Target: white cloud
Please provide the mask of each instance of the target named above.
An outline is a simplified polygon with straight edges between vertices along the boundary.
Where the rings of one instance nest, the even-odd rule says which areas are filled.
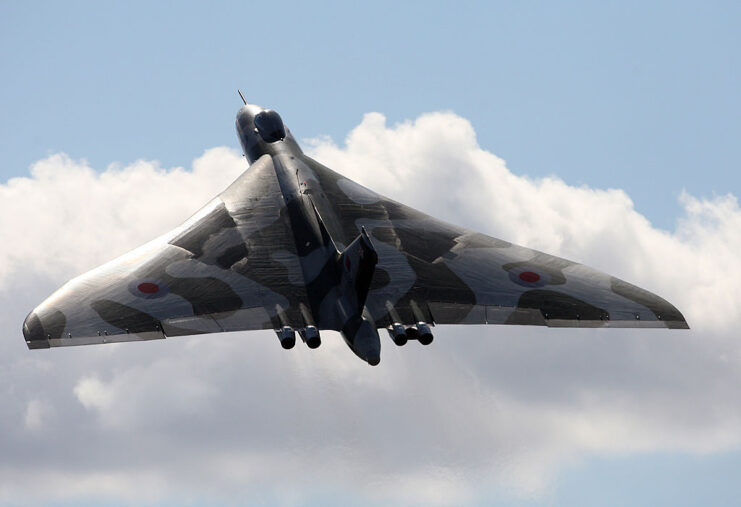
[[[73,391],[80,403],[87,409],[105,409],[109,407],[113,400],[113,394],[111,388],[102,383],[97,377],[84,377],[76,384]]]
[[[658,230],[639,214],[624,191],[572,187],[555,177],[534,180],[511,173],[500,158],[479,148],[470,123],[450,113],[434,113],[390,128],[381,114],[371,113],[350,134],[341,148],[326,139],[314,140],[309,151],[323,163],[380,192],[446,220],[595,266],[660,294],[683,311],[693,329],[687,332],[624,330],[564,330],[509,327],[440,327],[434,345],[397,347],[385,339],[381,366],[372,369],[355,358],[336,334],[326,333],[322,348],[282,351],[272,333],[241,333],[109,346],[27,351],[19,330],[24,314],[64,280],[136,246],[178,224],[227,185],[246,167],[237,151],[216,147],[194,162],[193,170],[159,168],[158,163],[142,161],[97,172],[85,163],[57,154],[33,165],[31,178],[17,178],[0,187],[0,237],[10,239],[0,244],[0,317],[6,337],[0,348],[0,472],[0,501],[117,498],[132,502],[221,498],[229,503],[252,498],[292,504],[355,493],[369,503],[466,503],[500,490],[526,496],[543,495],[565,463],[593,455],[672,450],[703,453],[727,450],[741,443],[741,408],[737,403],[741,354],[733,329],[741,313],[741,274],[737,252],[741,251],[741,211],[734,195],[700,199],[686,193],[681,200],[684,211],[673,232]]]
[[[165,170],[156,162],[138,161],[124,168],[114,164],[98,173],[84,161],[74,161],[64,154],[54,155],[31,165],[31,178],[14,178],[0,187],[0,237],[16,239],[0,244],[0,285],[13,275],[40,275],[57,281],[93,267],[152,238],[164,229],[176,226],[213,196],[222,190],[245,169],[244,161],[227,148],[213,148],[195,161],[191,172],[180,168]]]

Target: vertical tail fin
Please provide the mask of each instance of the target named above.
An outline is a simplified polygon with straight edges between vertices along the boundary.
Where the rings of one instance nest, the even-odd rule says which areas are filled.
[[[347,297],[354,296],[356,307],[360,313],[363,310],[378,259],[377,253],[369,236],[363,226],[360,234],[340,255],[338,261],[341,274],[341,284],[346,290]]]

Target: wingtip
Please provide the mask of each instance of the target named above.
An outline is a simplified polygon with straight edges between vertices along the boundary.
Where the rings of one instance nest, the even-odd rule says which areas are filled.
[[[40,320],[34,310],[25,318],[22,329],[24,338],[29,349],[34,349],[49,348],[50,346]]]
[[[665,324],[668,329],[691,329],[687,321],[682,312],[681,312],[673,305],[665,300],[660,300],[669,307],[670,311],[663,314],[673,317],[666,320]]]
[[[680,320],[676,321],[668,321],[665,326],[669,329],[684,329],[689,330],[690,328],[686,320]]]

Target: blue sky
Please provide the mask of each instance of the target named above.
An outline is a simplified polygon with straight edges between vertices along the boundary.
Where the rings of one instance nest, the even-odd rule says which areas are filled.
[[[102,172],[110,163],[126,166],[139,159],[160,161],[162,167],[190,167],[207,149],[220,146],[238,147],[233,120],[240,103],[235,89],[241,88],[249,101],[277,109],[299,139],[329,136],[339,148],[368,111],[384,113],[388,127],[433,111],[451,111],[471,122],[480,147],[505,159],[514,175],[538,178],[554,174],[572,186],[623,189],[656,228],[672,231],[688,210],[677,199],[684,190],[698,198],[741,193],[741,111],[739,67],[741,4],[730,2],[404,2],[374,2],[361,7],[344,2],[212,2],[208,4],[181,2],[2,2],[0,6],[0,183],[28,175],[30,164],[62,151]],[[737,478],[741,470],[739,442],[729,437],[727,445],[647,444],[645,434],[637,442],[566,457],[546,489],[533,497],[491,493],[505,505],[578,505],[732,504],[741,494]],[[693,407],[675,394],[662,392],[674,377],[652,377],[648,370],[676,372],[680,368],[660,351],[661,339],[639,349],[653,354],[634,375],[650,383],[636,388],[628,369],[596,379],[588,368],[575,374],[582,382],[606,383],[601,400],[627,404],[658,391],[656,405],[670,397],[688,420]],[[117,393],[126,392],[105,370],[127,369],[94,351],[80,351],[80,370],[57,374],[72,387],[95,372]],[[739,406],[737,376],[713,378],[712,368],[705,368],[710,388],[724,394],[707,402],[708,420],[726,413],[716,407]],[[18,329],[23,309],[48,293],[59,282],[40,268],[22,301],[13,298],[9,329]],[[25,351],[3,345],[7,363],[0,362],[0,378],[12,379],[15,371],[46,385],[43,367],[25,371]],[[708,364],[739,353],[719,337],[736,335],[716,330],[677,342],[686,345],[708,338]],[[64,421],[86,421],[69,388],[69,413],[41,396],[39,417],[65,416]],[[342,481],[303,493],[318,503],[341,502],[354,483]],[[453,386],[481,386],[470,358],[454,356]],[[324,379],[322,371],[309,378],[346,401],[354,398],[341,376]],[[679,431],[687,441],[725,435],[728,427],[700,425]],[[595,352],[595,364],[613,365],[609,352],[632,365],[630,351]],[[157,366],[154,354],[121,348],[132,369],[145,357]],[[520,393],[528,400],[559,384],[556,379]],[[71,499],[96,503],[101,491]],[[8,387],[9,399],[0,388],[0,400],[23,398]],[[350,402],[355,423],[365,413]],[[117,402],[94,413],[102,420]],[[242,348],[223,349],[224,362]],[[411,386],[421,399],[430,394],[423,387]],[[653,399],[649,398],[640,408],[651,413]],[[691,357],[679,365],[695,372]],[[114,439],[102,424],[101,440]],[[488,503],[485,495],[473,497],[472,503]],[[493,378],[501,387],[514,377]],[[737,265],[721,265],[736,277]],[[290,373],[289,380],[305,381],[300,374]],[[737,428],[739,420],[729,418],[726,425]],[[6,501],[0,477],[0,504]],[[54,356],[60,364],[72,354]],[[226,380],[216,387],[234,387]]]
[[[0,180],[26,174],[30,163],[60,150],[100,168],[113,161],[127,163],[139,158],[160,160],[164,166],[186,165],[206,148],[221,145],[237,146],[232,120],[239,103],[235,88],[242,87],[249,100],[278,109],[296,134],[302,138],[329,135],[338,141],[369,111],[383,112],[391,122],[414,118],[425,111],[451,110],[473,122],[481,146],[505,158],[514,173],[535,176],[555,174],[573,184],[626,189],[640,211],[656,224],[670,230],[679,211],[676,198],[684,188],[702,197],[739,191],[739,60],[741,7],[735,2],[483,2],[376,2],[362,6],[334,3],[275,3],[99,2],[34,3],[6,2],[0,8],[2,86],[0,136]]]

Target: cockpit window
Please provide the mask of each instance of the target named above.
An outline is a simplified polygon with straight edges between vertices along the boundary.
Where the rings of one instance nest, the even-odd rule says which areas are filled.
[[[254,119],[256,129],[265,142],[272,143],[284,139],[286,136],[285,128],[281,118],[278,113],[272,110],[266,110],[257,114]]]

